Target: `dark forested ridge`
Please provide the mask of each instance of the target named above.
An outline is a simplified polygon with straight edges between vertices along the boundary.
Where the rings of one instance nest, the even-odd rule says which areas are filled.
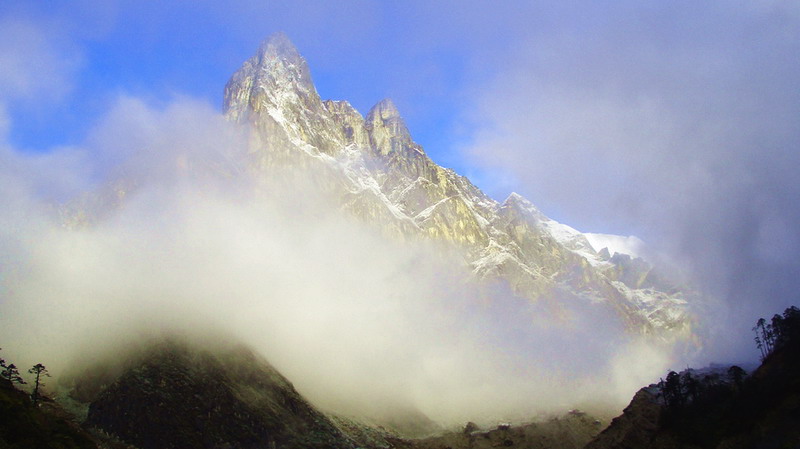
[[[270,448],[274,447],[350,449],[354,446],[329,420],[301,397],[287,380],[268,364],[243,346],[215,352],[170,342],[156,348],[95,397],[90,404],[86,424],[111,434],[142,449],[179,448],[185,447],[202,448],[230,447],[235,448]]]
[[[800,310],[791,306],[781,315],[775,315],[771,321],[759,320],[755,328],[757,345],[762,354],[762,363],[749,377],[739,366],[732,366],[721,374],[698,374],[691,369],[680,373],[670,372],[658,385],[640,390],[622,416],[615,419],[610,426],[588,445],[587,449],[632,448],[640,447],[661,448],[717,448],[721,449],[758,448],[800,448]]]

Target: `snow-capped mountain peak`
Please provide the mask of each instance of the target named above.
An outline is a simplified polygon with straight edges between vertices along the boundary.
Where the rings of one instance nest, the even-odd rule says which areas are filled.
[[[532,301],[564,291],[593,303],[599,300],[609,305],[634,332],[655,333],[669,339],[691,332],[682,291],[666,285],[651,275],[651,267],[640,259],[617,257],[598,253],[588,235],[549,218],[521,195],[513,193],[502,203],[493,200],[462,176],[433,162],[413,139],[396,106],[388,98],[379,102],[363,117],[346,101],[320,100],[305,61],[283,34],[270,37],[233,76],[225,88],[225,113],[230,120],[245,125],[253,135],[251,153],[258,167],[289,165],[304,167],[317,166],[328,177],[317,181],[340,192],[342,209],[380,228],[388,235],[427,239],[447,244],[463,254],[465,265],[477,279],[505,282],[518,295]],[[659,320],[651,317],[654,309],[661,311]]]

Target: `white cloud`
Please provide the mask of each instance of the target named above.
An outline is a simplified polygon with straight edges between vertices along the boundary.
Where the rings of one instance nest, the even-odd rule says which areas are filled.
[[[469,86],[476,96],[468,121],[475,126],[474,141],[464,149],[477,163],[506,171],[523,183],[518,189],[547,213],[558,213],[555,218],[585,230],[638,234],[651,246],[667,251],[695,276],[696,283],[738,308],[734,325],[740,329],[734,345],[740,355],[752,352],[746,334],[751,319],[781,311],[800,287],[794,275],[798,242],[780,237],[781,247],[774,238],[795,229],[800,210],[789,198],[800,196],[800,184],[788,168],[800,166],[800,129],[795,118],[800,114],[800,63],[795,55],[800,51],[800,16],[785,2],[766,2],[757,8],[727,4],[647,4],[624,2],[585,7],[579,12],[564,6],[551,22],[530,30],[523,39],[504,53],[506,62],[489,81]],[[729,339],[720,339],[721,345],[731,346]]]
[[[280,169],[262,174],[236,168],[247,155],[243,139],[208,105],[184,97],[157,109],[135,98],[124,97],[96,127],[85,147],[89,153],[56,153],[39,160],[12,152],[2,154],[5,170],[0,170],[0,203],[8,213],[0,224],[1,271],[0,334],[6,356],[23,365],[42,361],[57,375],[74,359],[165,330],[189,331],[214,330],[236,336],[257,349],[318,405],[343,412],[369,414],[390,403],[415,407],[448,424],[468,420],[527,419],[537,413],[557,412],[585,405],[620,409],[635,389],[629,372],[621,377],[618,362],[629,347],[620,322],[607,310],[565,301],[571,320],[562,326],[549,317],[547,306],[515,298],[502,288],[476,289],[458,262],[425,245],[386,240],[377,230],[340,214],[335,201],[300,181],[289,182]],[[64,228],[64,215],[42,192],[43,179],[69,179],[72,172],[97,169],[63,162],[71,154],[85,164],[99,164],[111,177],[74,206],[93,217],[92,225]],[[634,380],[660,375],[668,361],[663,350]],[[129,187],[122,193],[116,189],[118,179]],[[110,162],[120,166],[108,171]]]
[[[57,27],[48,25],[45,21],[37,22],[15,17],[0,18],[0,99],[8,101],[23,100],[40,105],[59,100],[72,89],[74,82],[73,77],[81,62],[81,56],[58,31]]]
[[[645,258],[644,252],[645,246],[644,242],[636,236],[625,236],[591,233],[584,234],[589,241],[595,251],[600,251],[604,248],[608,249],[611,256],[616,252],[630,255],[634,257],[640,257]]]

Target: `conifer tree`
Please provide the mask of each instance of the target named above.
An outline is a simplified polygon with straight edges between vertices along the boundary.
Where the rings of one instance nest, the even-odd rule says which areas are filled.
[[[4,359],[0,358],[0,378],[5,379],[12,383],[25,384],[26,382],[22,379],[16,366],[12,363],[7,365]]]
[[[692,377],[691,371],[687,369],[680,378],[681,382],[681,392],[686,394],[682,396],[684,401],[689,398],[694,402],[696,402],[698,398],[700,391],[700,385],[697,379],[693,375]]]
[[[737,389],[741,390],[743,383],[743,378],[747,375],[746,371],[737,365],[732,365],[728,370],[728,376],[733,382]]]
[[[50,377],[49,373],[45,366],[39,363],[27,371],[30,373],[35,375],[35,383],[34,390],[31,396],[35,406],[37,404],[40,397],[39,389],[44,385],[42,377]]]
[[[667,375],[665,380],[662,379],[659,385],[666,407],[676,408],[684,404],[683,388],[681,382],[681,376],[674,371],[670,371]]]
[[[755,333],[754,342],[755,340],[756,345],[760,352],[761,357],[759,358],[763,361],[766,357],[764,346],[759,335],[758,326],[754,326],[752,329]]]

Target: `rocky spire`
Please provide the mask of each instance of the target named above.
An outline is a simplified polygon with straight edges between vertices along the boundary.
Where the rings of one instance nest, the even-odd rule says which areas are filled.
[[[376,104],[368,113],[368,118],[371,117],[374,119],[379,118],[383,120],[387,120],[395,118],[400,119],[400,115],[398,110],[396,106],[390,98],[385,98]]]
[[[367,115],[366,120],[367,125],[376,128],[380,127],[387,128],[394,137],[410,139],[410,134],[397,108],[391,99],[387,98],[382,100],[370,109]]]
[[[309,90],[313,90],[314,86],[307,63],[304,58],[300,55],[297,49],[285,34],[281,32],[276,32],[269,37],[262,43],[254,57],[259,68],[275,76],[285,76],[289,80],[297,83]]]
[[[279,31],[272,34],[265,39],[261,44],[257,53],[264,55],[282,56],[290,58],[302,59],[297,49],[285,33]]]
[[[392,100],[387,98],[381,101],[371,108],[366,117],[365,123],[372,140],[373,145],[380,154],[386,155],[392,152],[397,151],[400,147],[407,146],[413,143],[409,132],[406,125],[399,112]]]
[[[307,63],[284,33],[279,32],[273,34],[262,43],[255,55],[246,61],[238,71],[234,74],[225,87],[223,111],[236,121],[247,115],[248,109],[259,110],[260,108],[256,100],[259,96],[259,90],[270,92],[273,96],[279,96],[283,93],[299,94],[303,98],[303,102],[319,103],[319,98],[313,83]]]

